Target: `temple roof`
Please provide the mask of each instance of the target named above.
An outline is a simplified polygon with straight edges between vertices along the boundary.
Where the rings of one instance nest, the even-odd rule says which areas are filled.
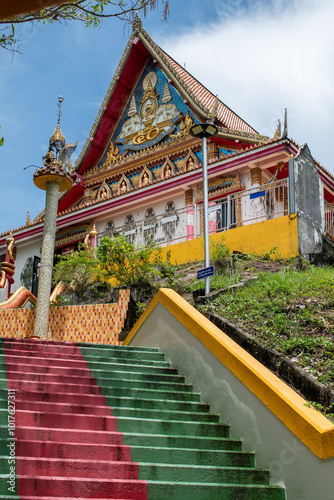
[[[140,18],[136,17],[133,24],[133,31],[115,74],[110,85],[86,143],[76,163],[76,171],[81,174],[93,167],[100,158],[117,124],[134,89],[139,77],[150,57],[155,61],[167,77],[169,82],[178,92],[189,108],[200,121],[205,121],[215,113],[220,135],[230,135],[233,139],[238,138],[248,143],[255,143],[269,139],[258,134],[255,129],[242,119],[205,87],[184,68],[156,44],[143,28]]]

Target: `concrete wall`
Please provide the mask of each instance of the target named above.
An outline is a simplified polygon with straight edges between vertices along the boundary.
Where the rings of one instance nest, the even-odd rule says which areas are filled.
[[[69,306],[51,307],[49,317],[49,333],[48,338],[53,340],[62,341],[113,344],[117,345],[119,342],[119,334],[123,328],[130,298],[130,290],[120,290],[118,302],[113,304],[100,304],[76,306]],[[34,328],[36,309],[8,309],[0,311],[1,337],[27,338],[34,334]]]
[[[270,467],[273,484],[284,484],[286,488],[287,500],[310,500],[331,498],[334,490],[334,426],[324,417],[316,411],[305,406],[306,402],[291,389],[235,343],[173,291],[164,289],[160,291],[135,326],[125,343],[134,346],[154,346],[162,349],[171,363],[201,395],[203,403],[209,402],[212,411],[219,413],[221,422],[231,423],[232,438],[243,438],[244,451],[255,451],[257,467]]]
[[[296,157],[289,161],[290,206],[292,211],[297,213],[298,225],[298,237],[299,253],[306,257],[310,254],[322,252],[322,236],[324,228],[324,209],[323,186],[309,149],[305,144]]]

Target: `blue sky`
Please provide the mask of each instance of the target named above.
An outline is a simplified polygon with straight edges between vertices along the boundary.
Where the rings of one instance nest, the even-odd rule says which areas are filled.
[[[330,0],[215,0],[170,0],[171,13],[168,23],[162,23],[160,12],[150,12],[143,21],[144,27],[157,43],[214,93],[224,102],[261,133],[273,136],[278,118],[282,118],[284,107],[288,107],[289,121],[289,135],[301,144],[307,142],[314,157],[334,174],[332,155],[332,139],[334,104],[333,82],[334,72],[333,60],[334,38],[331,21],[334,17],[334,3]],[[117,19],[103,21],[100,29],[87,29],[80,23],[26,26],[20,28],[22,55],[0,50],[0,122],[5,143],[0,150],[0,233],[25,224],[27,209],[32,219],[44,208],[45,194],[34,186],[32,178],[35,168],[23,169],[29,165],[41,166],[42,158],[48,148],[48,141],[57,123],[57,100],[60,93],[64,98],[61,121],[61,129],[68,143],[78,141],[77,157],[86,140],[130,35],[129,28]]]

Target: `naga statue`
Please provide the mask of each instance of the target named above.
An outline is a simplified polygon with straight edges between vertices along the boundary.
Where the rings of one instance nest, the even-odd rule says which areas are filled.
[[[15,241],[11,233],[6,240],[7,246],[5,261],[1,263],[0,272],[0,288],[4,288],[8,280],[8,287],[7,300],[10,296],[11,286],[14,282],[13,276],[15,271],[15,264],[14,245]]]

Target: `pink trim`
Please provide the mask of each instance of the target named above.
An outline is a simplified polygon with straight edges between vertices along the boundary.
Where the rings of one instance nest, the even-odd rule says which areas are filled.
[[[138,192],[125,198],[121,197],[111,201],[104,205],[98,205],[92,208],[77,212],[71,215],[58,215],[57,227],[61,227],[62,225],[66,225],[79,219],[86,219],[96,214],[105,212],[118,206],[133,202],[146,196],[150,196],[182,185],[185,181],[185,175],[180,175],[167,184],[162,183],[144,191]],[[229,159],[228,157],[213,166],[208,165],[208,176],[212,175],[240,165],[246,161],[252,161],[277,152],[287,149],[292,152],[296,153],[298,151],[290,145],[284,142],[269,148],[265,146],[259,151],[241,153],[238,157]],[[42,233],[43,229],[43,225],[41,222],[41,226],[26,231],[23,229],[21,234],[15,233],[15,239],[18,241],[25,238]],[[196,181],[202,177],[202,171],[199,170],[186,177],[187,183]],[[6,236],[0,242],[0,246],[4,245]],[[322,175],[319,171],[320,177]]]

